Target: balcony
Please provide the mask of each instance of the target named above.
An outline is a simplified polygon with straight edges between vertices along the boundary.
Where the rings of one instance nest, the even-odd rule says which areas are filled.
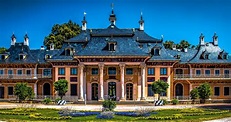
[[[41,74],[29,74],[31,75],[24,74],[18,75],[20,74],[1,74],[0,77],[0,79],[31,79],[46,78],[52,78],[52,75],[45,76]]]
[[[201,75],[195,74],[174,74],[174,79],[177,80],[214,80],[227,79],[231,79],[231,75],[229,74],[218,74],[220,75],[214,74],[199,74]]]

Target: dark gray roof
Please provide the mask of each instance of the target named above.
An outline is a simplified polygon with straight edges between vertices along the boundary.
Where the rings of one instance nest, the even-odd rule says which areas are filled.
[[[197,50],[195,49],[187,49],[187,52],[186,52],[183,50],[177,50],[179,49],[175,50],[166,49],[169,54],[175,58],[177,58],[177,55],[180,56],[180,60],[179,58],[180,63],[184,63],[188,62],[192,57],[193,59],[193,55],[194,57],[195,55],[197,52]]]

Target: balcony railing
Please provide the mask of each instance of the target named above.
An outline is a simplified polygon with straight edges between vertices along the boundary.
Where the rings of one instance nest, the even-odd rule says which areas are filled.
[[[201,79],[231,79],[231,75],[229,74],[218,74],[220,75],[216,74],[174,74],[174,79],[196,79],[194,80]]]
[[[0,74],[0,79],[31,79],[46,78],[50,78],[53,76],[51,75],[44,76],[43,74],[29,74],[31,75],[24,74],[18,75],[20,74]]]

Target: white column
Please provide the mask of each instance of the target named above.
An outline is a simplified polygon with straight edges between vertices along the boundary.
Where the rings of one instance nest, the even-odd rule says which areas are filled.
[[[171,83],[170,85],[171,79],[171,73],[168,77],[167,82],[169,86],[167,89],[167,99],[170,100],[170,91]],[[170,68],[169,67],[169,69],[170,69]]]
[[[83,100],[83,82],[84,78],[83,80],[84,76],[83,78],[84,72],[83,74],[84,65],[83,64],[79,64],[80,77],[80,81],[79,84],[80,88],[79,99],[82,100]]]
[[[144,100],[145,98],[145,80],[146,82],[145,78],[146,80],[145,75],[146,64],[142,63],[141,66],[141,81],[142,79],[141,84],[141,91],[142,89],[141,96],[141,100]]]
[[[104,68],[104,64],[99,64],[100,74],[100,96],[99,100],[104,100],[104,96],[103,83],[103,77],[104,73],[103,72]]]
[[[121,75],[120,73],[121,77],[121,100],[122,100],[126,99],[124,97],[125,93],[124,92],[124,74],[125,64],[123,63],[124,64],[120,64],[120,71]]]
[[[33,97],[37,98],[37,81],[34,85],[34,92],[35,96]]]

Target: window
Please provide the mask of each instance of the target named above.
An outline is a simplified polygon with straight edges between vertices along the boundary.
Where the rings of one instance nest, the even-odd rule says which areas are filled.
[[[126,74],[128,75],[132,75],[133,73],[133,68],[126,68]]]
[[[58,80],[65,79],[65,77],[58,77]]]
[[[155,57],[156,56],[161,55],[159,53],[159,49],[155,49],[154,52]]]
[[[98,68],[92,68],[92,75],[98,75]]]
[[[152,85],[150,84],[148,84],[148,96],[154,96],[154,92],[152,90]]]
[[[8,70],[8,74],[13,74],[13,70]]]
[[[77,96],[77,84],[71,84],[71,96]]]
[[[29,76],[31,75],[31,70],[26,70],[26,75]]]
[[[148,75],[155,75],[155,69],[153,68],[148,68]]]
[[[51,76],[51,69],[43,69],[43,76]]]
[[[115,43],[109,43],[109,51],[115,51]]]
[[[220,70],[215,70],[215,76],[219,76],[220,74]]]
[[[214,94],[215,96],[219,96],[220,94],[220,87],[214,87]]]
[[[71,75],[77,75],[77,68],[70,68]]]
[[[0,71],[0,75],[3,75],[4,74],[4,70],[2,68]]]
[[[20,60],[24,59],[24,55],[20,54],[19,56],[19,60]]]
[[[5,59],[5,55],[1,55],[1,60],[4,60]]]
[[[77,77],[70,77],[70,82],[77,82]]]
[[[229,78],[229,70],[224,70],[224,72],[225,78]]]
[[[168,77],[160,77],[160,80],[167,82]]]
[[[206,76],[210,76],[210,70],[205,70],[205,74]]]
[[[209,55],[207,54],[205,54],[205,59],[209,59]]]
[[[154,82],[155,81],[155,77],[148,77],[147,80],[147,82]]]
[[[58,68],[58,74],[61,75],[65,75],[65,68]]]
[[[167,68],[160,68],[160,75],[167,75]]]
[[[196,76],[200,76],[201,74],[201,70],[196,70]]]
[[[22,70],[17,70],[17,75],[22,75]]]
[[[225,53],[223,56],[223,59],[228,59],[228,57]]]
[[[230,87],[224,87],[224,96],[226,96],[230,95]]]
[[[13,87],[8,87],[8,95],[13,95]]]
[[[116,68],[114,67],[109,67],[108,70],[108,74],[111,75],[116,75]]]

